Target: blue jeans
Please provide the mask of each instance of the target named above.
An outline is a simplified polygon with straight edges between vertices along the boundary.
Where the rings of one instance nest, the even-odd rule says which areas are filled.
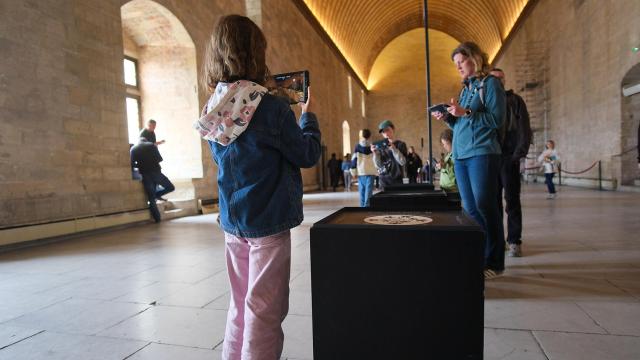
[[[498,178],[500,170],[500,155],[491,154],[471,157],[466,159],[456,160],[454,165],[457,182],[464,210],[480,224],[485,233],[485,268],[500,271],[504,270],[504,251],[505,245],[503,224],[498,209]]]
[[[373,192],[374,182],[374,177],[376,176],[370,175],[363,175],[358,177],[359,188],[360,200],[360,207],[369,207],[369,200]]]
[[[150,207],[150,211],[152,216],[156,222],[161,222],[161,217],[156,204],[156,199],[175,190],[174,186],[167,177],[158,171],[156,172],[146,173],[142,175],[142,180],[145,191],[147,195]],[[159,191],[157,189],[157,185],[161,185],[163,189]]]
[[[555,186],[553,182],[553,178],[555,174],[556,173],[545,173],[545,184],[547,185],[548,191],[550,194],[554,194],[556,193]]]

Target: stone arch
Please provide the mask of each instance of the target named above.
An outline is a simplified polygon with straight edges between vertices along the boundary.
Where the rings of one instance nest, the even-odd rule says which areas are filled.
[[[373,120],[369,125],[371,129],[377,129],[377,124],[384,119],[389,119],[394,123],[398,139],[403,140],[408,146],[413,145],[422,159],[428,159],[428,139],[426,86],[425,43],[424,29],[418,28],[404,33],[394,39],[382,50],[372,66],[368,82],[370,89],[367,99],[367,117]],[[459,44],[455,38],[438,30],[429,29],[430,49],[430,63],[432,103],[449,102],[450,98],[458,96],[460,89],[460,78],[450,58],[451,51]],[[441,122],[432,120],[432,136],[433,154],[444,152],[440,144],[439,135],[447,127]],[[414,54],[414,56],[401,56],[397,54]]]
[[[621,124],[621,185],[632,185],[635,181],[640,180],[638,165],[638,154],[637,150],[638,140],[638,128],[640,125],[640,93],[628,96],[626,96],[621,92],[621,116],[622,114]],[[638,84],[640,84],[640,62],[629,69],[623,78],[621,85],[621,89]]]
[[[177,188],[184,192],[177,191],[175,197],[188,198],[190,194],[183,194],[187,191],[193,194],[193,187],[186,189],[178,186],[181,181],[190,185],[193,178],[201,178],[203,173],[201,141],[191,125],[199,115],[199,106],[197,88],[197,73],[196,50],[193,40],[182,23],[170,10],[152,0],[133,0],[124,4],[121,9],[124,55],[136,59],[138,66],[139,85],[136,90],[140,100],[141,119],[143,123],[152,118],[157,121],[156,135],[158,140],[167,140],[159,148],[164,160],[162,164],[163,172],[173,181],[177,181]]]

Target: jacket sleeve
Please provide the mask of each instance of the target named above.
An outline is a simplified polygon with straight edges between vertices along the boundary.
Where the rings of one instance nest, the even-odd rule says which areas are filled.
[[[474,122],[478,122],[480,126],[498,130],[503,124],[506,111],[506,97],[505,92],[498,80],[494,76],[489,76],[484,83],[484,95],[485,100],[483,109],[479,111],[473,112],[470,116]]]
[[[383,169],[382,158],[381,160],[380,150],[375,150],[377,151],[373,151],[373,159],[374,165],[378,171]]]
[[[131,150],[130,152],[130,156],[131,166],[132,168],[137,167],[137,157]]]
[[[351,161],[350,168],[353,169],[357,168],[357,159],[358,145],[356,145],[356,147],[354,149]]]
[[[530,119],[528,111],[526,105],[524,101],[520,96],[516,95],[517,102],[517,106],[516,113],[518,124],[518,139],[517,146],[513,154],[513,160],[518,160],[526,156],[529,150],[530,145],[532,136],[532,132],[530,124]]]
[[[300,119],[300,125],[297,124],[293,111],[289,107],[285,112],[282,127],[280,149],[286,159],[296,166],[302,168],[309,168],[314,166],[319,159],[321,152],[321,143],[320,145],[321,135],[317,119],[314,113],[303,113]]]
[[[400,166],[404,166],[406,164],[406,160],[407,148],[405,143],[404,142],[400,142],[399,144],[398,142],[398,147],[391,150],[394,157],[396,161]]]

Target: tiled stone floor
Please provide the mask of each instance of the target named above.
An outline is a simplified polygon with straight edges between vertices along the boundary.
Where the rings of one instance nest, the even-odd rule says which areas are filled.
[[[223,255],[223,236],[212,215],[180,219],[84,237],[38,247],[0,254],[0,359],[100,359],[174,359],[187,360],[219,358],[229,297]],[[595,359],[640,359],[640,199],[640,194],[603,192],[563,187],[557,200],[546,200],[541,185],[524,186],[524,258],[507,259],[506,276],[487,283],[485,311],[485,359]],[[341,206],[357,206],[357,193],[316,193],[305,196],[305,223],[292,232],[293,242],[290,313],[284,324],[286,336],[283,359],[312,359],[309,253],[309,226]]]

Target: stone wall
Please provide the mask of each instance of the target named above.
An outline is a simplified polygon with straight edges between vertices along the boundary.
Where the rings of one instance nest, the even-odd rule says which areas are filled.
[[[122,64],[123,38],[120,9],[127,1],[78,0],[61,2],[49,1],[2,1],[0,7],[0,111],[0,228],[120,212],[144,208],[147,204],[140,183],[131,180],[124,101],[125,93]],[[323,141],[331,152],[341,149],[341,122],[348,119],[355,130],[364,124],[358,105],[349,110],[347,102],[347,70],[288,0],[265,0],[262,9],[262,23],[269,42],[268,62],[274,73],[302,69],[310,69],[316,110],[321,122]],[[199,70],[205,44],[216,21],[220,15],[245,12],[245,2],[228,0],[157,0],[184,25],[195,46],[197,65]],[[215,169],[206,143],[201,142],[203,178],[193,180],[196,198],[216,197]],[[304,171],[304,184],[312,187],[318,183],[318,168]],[[203,105],[208,95],[198,88],[198,102]],[[354,92],[360,92],[359,86],[354,86]],[[354,131],[352,143],[357,140]]]
[[[263,29],[269,42],[267,56],[270,71],[275,74],[300,70],[309,70],[314,110],[318,117],[322,134],[322,141],[327,147],[327,153],[342,153],[342,122],[346,120],[350,124],[351,134],[351,145],[356,146],[358,135],[358,130],[366,123],[361,113],[360,101],[362,88],[356,81],[352,81],[352,92],[353,100],[350,108],[348,98],[348,71],[300,13],[294,4],[288,0],[263,0],[262,11],[262,19]],[[303,171],[305,185],[317,183],[319,167]],[[298,108],[295,114],[299,114]]]
[[[555,140],[564,168],[573,171],[583,170],[597,160],[602,160],[604,178],[621,180],[621,157],[616,155],[624,151],[628,132],[622,130],[622,105],[621,83],[624,76],[636,64],[640,62],[640,53],[633,52],[632,48],[640,45],[640,2],[633,0],[579,0],[565,1],[539,0],[529,17],[525,19],[501,57],[496,64],[505,70],[507,77],[507,88],[513,88],[524,96],[532,113],[535,130],[535,143],[532,152],[539,153],[546,138]],[[597,178],[597,167],[577,177]]]

